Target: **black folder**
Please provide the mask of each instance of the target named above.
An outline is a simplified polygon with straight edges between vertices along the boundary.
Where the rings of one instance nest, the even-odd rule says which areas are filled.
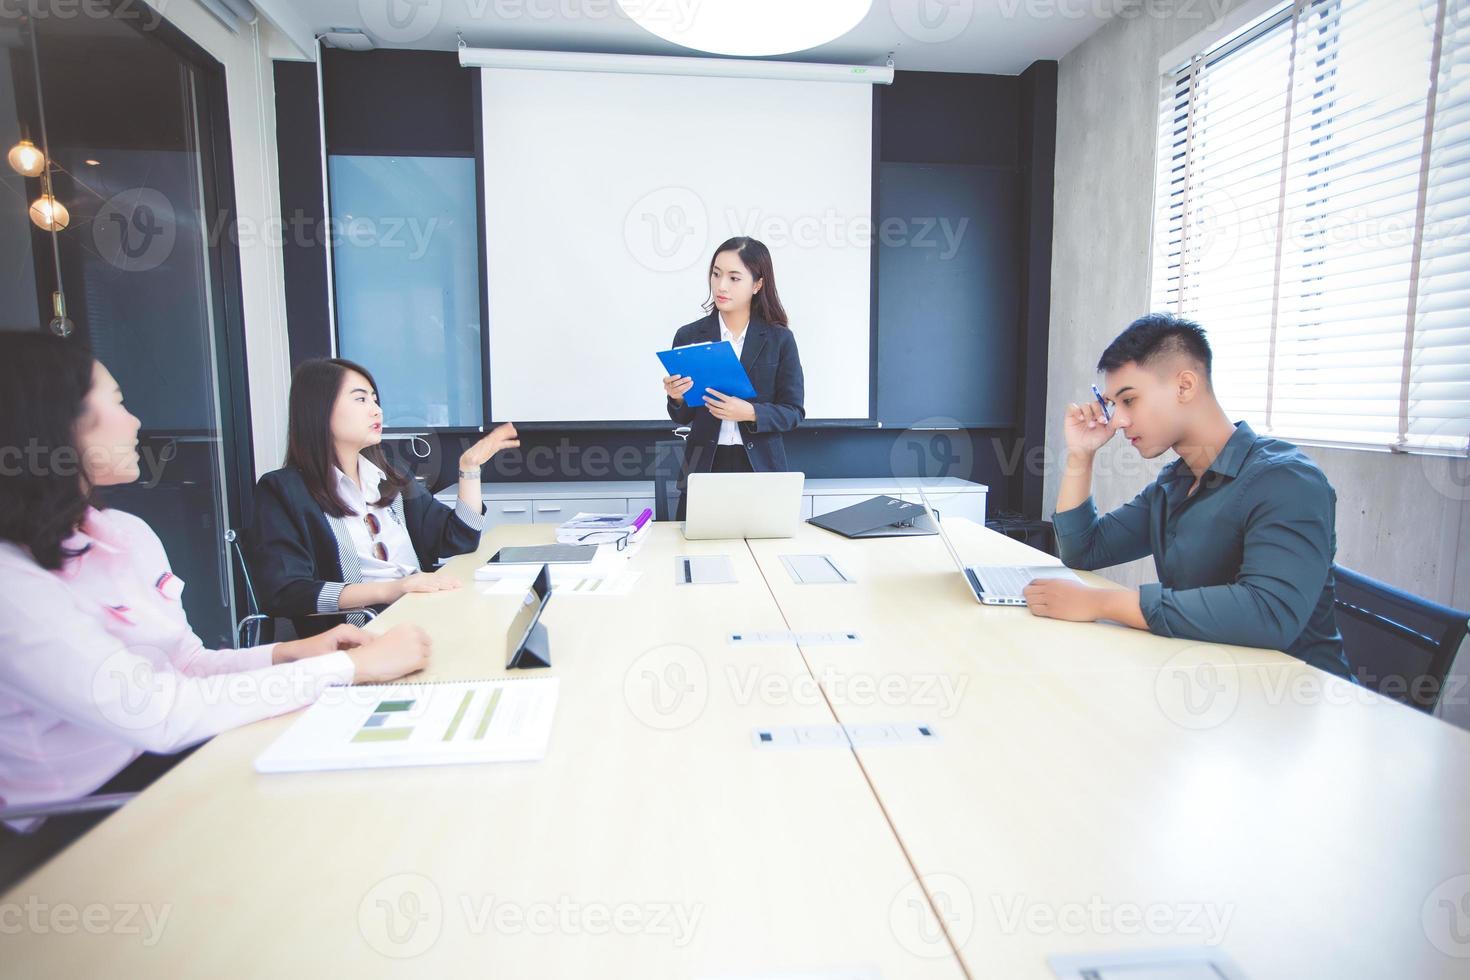
[[[888,496],[878,496],[848,507],[808,519],[809,523],[852,539],[902,536],[931,535],[938,533],[923,505],[910,503]]]

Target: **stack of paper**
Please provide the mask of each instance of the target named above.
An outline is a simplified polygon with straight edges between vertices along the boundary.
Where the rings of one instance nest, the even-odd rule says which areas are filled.
[[[645,508],[637,515],[605,513],[579,513],[559,526],[557,530],[557,542],[563,544],[622,544],[626,551],[628,546],[640,543],[651,530],[653,513],[650,509]]]
[[[586,566],[563,566],[567,570],[560,574],[553,574],[552,580],[553,596],[559,599],[568,596],[614,596],[630,594],[642,574],[625,568],[603,574],[595,571],[579,572],[575,570]],[[504,577],[478,586],[479,593],[486,595],[504,595],[523,596],[531,588],[532,577]]]
[[[540,760],[545,755],[558,694],[559,679],[545,677],[491,681],[455,681],[331,687],[256,760],[255,767],[261,773],[441,764]]]

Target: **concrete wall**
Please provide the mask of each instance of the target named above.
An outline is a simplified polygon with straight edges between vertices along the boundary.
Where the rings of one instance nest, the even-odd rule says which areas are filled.
[[[1067,403],[1087,396],[1099,352],[1131,319],[1148,309],[1148,277],[1160,57],[1204,31],[1232,4],[1153,0],[1129,16],[1118,17],[1060,60],[1045,495],[1049,510],[1056,500],[1063,443],[1061,419]],[[1465,609],[1470,606],[1470,468],[1464,459],[1351,450],[1303,447],[1320,465],[1338,491],[1338,562],[1409,591]],[[1174,454],[1148,464],[1117,439],[1099,455],[1094,489],[1099,508],[1108,509],[1132,497]],[[1155,578],[1151,560],[1111,569],[1108,576],[1134,586]],[[1441,707],[1443,717],[1470,728],[1470,687]],[[1463,680],[1470,669],[1470,655],[1463,646],[1452,674]],[[1229,338],[1214,336],[1217,347]]]

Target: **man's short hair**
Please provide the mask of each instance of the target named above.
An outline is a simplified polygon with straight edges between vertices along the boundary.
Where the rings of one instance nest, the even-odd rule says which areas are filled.
[[[1167,313],[1150,313],[1135,320],[1107,346],[1097,365],[1097,369],[1104,372],[1114,370],[1130,362],[1146,367],[1161,357],[1176,354],[1185,354],[1202,365],[1206,382],[1210,383],[1212,354],[1204,329],[1194,321]]]

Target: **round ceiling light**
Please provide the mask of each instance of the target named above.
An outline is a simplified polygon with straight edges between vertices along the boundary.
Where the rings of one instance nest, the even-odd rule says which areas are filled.
[[[660,38],[686,47],[710,53],[739,56],[766,56],[807,50],[839,38],[857,26],[869,12],[872,0],[824,0],[818,3],[783,0],[699,0],[693,4],[673,0],[618,0],[619,8],[636,23]]]

